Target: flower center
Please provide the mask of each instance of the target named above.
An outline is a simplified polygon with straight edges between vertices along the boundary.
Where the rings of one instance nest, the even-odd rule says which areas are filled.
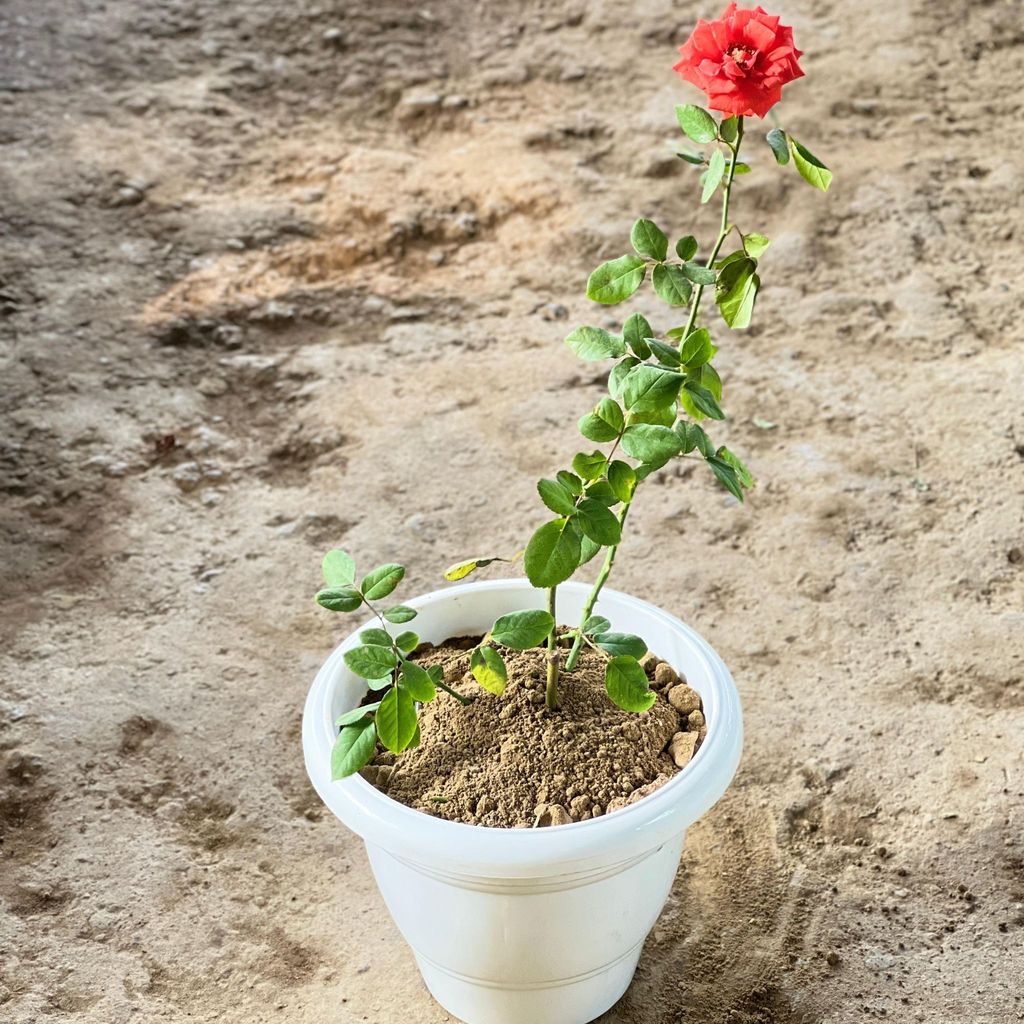
[[[734,60],[737,65],[745,70],[752,65],[756,56],[756,51],[748,47],[738,43],[727,50],[726,54]]]

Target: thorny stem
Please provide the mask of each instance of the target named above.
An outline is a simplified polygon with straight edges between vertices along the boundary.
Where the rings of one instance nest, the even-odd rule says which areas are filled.
[[[547,644],[548,651],[547,660],[546,707],[550,710],[556,710],[558,706],[558,692],[559,664],[557,639],[556,595],[557,587],[551,587],[548,591],[548,612],[552,619],[552,627],[548,637]]]
[[[729,222],[729,208],[731,192],[743,136],[744,120],[741,116],[738,120],[737,137],[733,144],[726,143],[730,150],[729,164],[723,186],[722,210],[718,235],[705,265],[707,269],[712,269],[723,244],[731,229]],[[611,573],[618,547],[617,545],[608,548],[603,566],[586,601],[574,642],[565,664],[565,671],[572,671],[575,667],[584,641],[583,626],[590,617],[602,589]],[[687,322],[680,341],[680,350],[694,328],[705,286],[696,284]],[[620,527],[624,525],[632,500],[624,504],[619,515]]]

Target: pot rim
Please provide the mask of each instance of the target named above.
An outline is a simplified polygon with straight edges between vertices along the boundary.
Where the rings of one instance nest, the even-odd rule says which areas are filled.
[[[483,826],[437,818],[393,800],[357,775],[333,782],[330,776],[330,756],[336,734],[332,711],[333,694],[345,673],[343,654],[357,643],[359,631],[380,624],[374,619],[363,622],[340,643],[320,668],[308,693],[303,713],[302,738],[307,773],[324,803],[349,829],[405,861],[443,867],[444,873],[491,877],[531,877],[598,868],[652,851],[670,837],[683,831],[720,799],[738,767],[742,745],[742,714],[738,693],[728,669],[708,642],[689,626],[651,603],[605,587],[598,605],[627,604],[676,633],[701,663],[703,677],[695,683],[708,711],[708,734],[690,763],[663,786],[636,803],[593,819],[538,830]],[[538,592],[526,579],[502,579],[463,584],[427,593],[403,603],[419,610],[428,605],[493,590],[523,591],[535,596]],[[558,588],[585,597],[591,585],[569,580]]]

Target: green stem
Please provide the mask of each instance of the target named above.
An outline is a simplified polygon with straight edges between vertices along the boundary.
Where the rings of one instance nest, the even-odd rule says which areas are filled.
[[[436,684],[438,687],[455,699],[463,706],[470,706],[473,702],[473,698],[462,695],[450,687],[442,680],[438,680]]]
[[[723,244],[731,229],[728,218],[731,192],[740,147],[742,142],[744,126],[744,120],[741,116],[738,120],[737,138],[733,145],[729,145],[730,157],[727,173],[723,186],[722,210],[719,233],[705,265],[707,269],[712,269]],[[686,338],[694,329],[705,285],[696,285],[694,292],[687,324],[680,340],[681,351]]]
[[[554,710],[558,708],[558,692],[559,664],[557,639],[556,595],[557,587],[551,587],[548,591],[548,611],[552,618],[552,627],[548,637],[546,704],[548,710]]]
[[[591,616],[598,597],[612,570],[618,547],[617,545],[608,548],[603,565],[587,599],[573,645],[566,661],[565,670],[570,671],[574,669],[584,640],[583,625]],[[619,515],[620,530],[624,524],[632,501],[632,496],[629,502],[623,505]]]

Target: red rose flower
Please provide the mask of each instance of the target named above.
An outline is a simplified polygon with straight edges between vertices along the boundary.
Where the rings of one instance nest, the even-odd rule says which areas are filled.
[[[700,20],[689,39],[680,49],[682,58],[673,68],[679,75],[705,92],[711,108],[731,115],[763,117],[780,98],[783,85],[804,75],[797,62],[802,53],[793,46],[792,27],[779,25],[779,17],[769,15],[760,7],[739,10],[734,2],[729,4],[720,19],[710,22]]]

